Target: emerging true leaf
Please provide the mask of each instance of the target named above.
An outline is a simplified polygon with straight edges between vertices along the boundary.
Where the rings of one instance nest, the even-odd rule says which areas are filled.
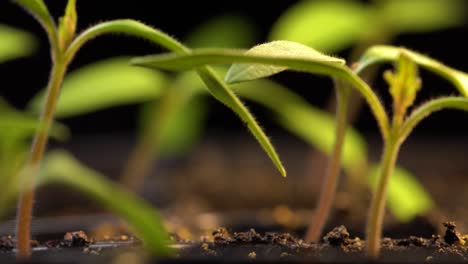
[[[373,21],[378,19],[376,9],[356,1],[336,0],[332,1],[328,0],[312,1],[305,0],[296,4],[283,13],[273,27],[269,38],[272,40],[286,40],[298,42],[315,48],[322,51],[333,52],[339,51],[349,46],[355,42],[372,33],[377,23]]]
[[[390,87],[390,93],[393,99],[394,109],[394,115],[397,115],[401,117],[405,115],[407,108],[411,106],[414,102],[417,93],[421,87],[421,81],[418,74],[418,70],[416,65],[411,59],[405,52],[401,52],[400,57],[396,64],[397,64],[397,72],[393,74],[390,70],[385,72],[384,76]]]
[[[366,52],[361,58],[355,71],[359,72],[372,65],[379,63],[397,61],[402,51],[415,62],[420,66],[441,76],[454,84],[461,94],[468,98],[468,74],[464,72],[454,69],[445,65],[440,62],[416,52],[404,48],[400,48],[391,46],[378,45],[370,48]]]
[[[36,42],[35,38],[28,33],[22,31],[5,25],[0,25],[0,63],[2,63],[16,58],[28,56],[32,54],[36,48]]]
[[[68,0],[64,16],[60,18],[59,22],[59,26],[58,30],[60,47],[64,50],[70,43],[73,39],[75,35],[77,23],[76,0]]]
[[[66,77],[56,109],[56,117],[65,118],[92,112],[116,106],[144,102],[155,99],[160,96],[162,90],[166,87],[167,79],[165,75],[157,71],[153,71],[141,68],[132,67],[128,65],[128,59],[123,57],[110,59],[99,62],[86,66],[71,73]],[[40,111],[40,107],[44,98],[44,90],[39,95],[35,96],[28,106],[36,113]]]

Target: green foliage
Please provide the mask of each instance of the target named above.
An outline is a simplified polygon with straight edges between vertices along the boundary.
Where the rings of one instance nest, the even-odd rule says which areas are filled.
[[[429,195],[415,177],[407,170],[396,167],[390,179],[388,190],[388,199],[387,203],[390,209],[395,216],[397,218],[402,221],[409,221],[415,217],[423,215],[430,211],[434,207],[434,203]],[[375,165],[371,168],[369,178],[371,186],[375,191],[380,173],[379,166]]]
[[[104,109],[116,106],[149,101],[160,96],[163,90],[168,83],[167,77],[162,73],[145,69],[128,66],[128,58],[122,57],[106,60],[86,66],[71,73],[65,79],[56,109],[56,117],[61,118],[71,117]],[[29,106],[36,114],[40,111],[45,98],[45,89],[31,100]]]
[[[247,20],[247,18],[234,15],[221,15],[213,18],[198,26],[189,34],[184,42],[188,46],[194,48],[204,48],[208,47],[227,48],[240,48],[249,46],[253,44],[255,39],[256,33],[251,22]],[[229,35],[225,33],[229,31]]]
[[[125,219],[143,241],[146,248],[150,253],[160,256],[170,254],[171,250],[167,246],[169,241],[169,237],[164,228],[162,219],[156,211],[151,206],[141,199],[128,192],[124,191],[121,187],[111,182],[97,172],[87,168],[66,152],[61,151],[57,151],[47,155],[41,174],[40,181],[41,184],[57,183],[67,185],[80,191],[91,197],[102,205]]]
[[[341,59],[325,55],[307,46],[298,43],[287,41],[275,41],[256,46],[248,50],[245,54],[248,55],[268,55],[286,58],[306,59],[310,61],[321,63],[334,63],[344,65],[345,61]],[[281,67],[269,65],[247,64],[234,64],[229,70],[225,78],[230,83],[253,80],[270,76],[281,72],[287,69],[287,67]]]
[[[361,42],[379,35],[386,35],[390,38],[401,33],[423,33],[459,25],[466,22],[466,2],[462,0],[387,0],[365,5],[358,1],[342,0],[327,0],[311,1],[305,0],[294,5],[284,12],[272,28],[270,36],[270,40],[289,40],[309,45],[321,51],[334,52],[340,51],[357,42]]]
[[[0,63],[3,63],[13,59],[28,56],[34,52],[36,48],[36,42],[35,38],[28,33],[5,25],[0,25]]]
[[[53,17],[51,16],[47,7],[42,0],[12,0],[15,2],[33,15],[43,27],[48,34],[48,36],[51,42],[56,42],[57,38],[56,31],[56,26]]]
[[[224,64],[236,62],[242,64],[230,66],[236,68],[236,72],[241,72],[241,75],[236,74],[234,79],[231,78],[232,74],[227,78],[227,82],[235,82],[245,80],[250,80],[255,77],[262,78],[278,72],[279,69],[289,69],[299,71],[325,75],[342,79],[360,92],[367,101],[376,119],[383,134],[387,137],[388,118],[382,105],[377,97],[369,86],[354,73],[350,70],[338,59],[323,60],[323,56],[309,56],[305,58],[292,55],[293,51],[289,54],[283,55],[277,55],[273,48],[269,54],[248,54],[244,51],[239,50],[219,49],[202,49],[198,50],[194,50],[188,54],[167,54],[142,57],[133,59],[131,63],[152,68],[160,68],[172,70],[178,70],[197,67],[209,64]],[[284,54],[284,46],[277,53]],[[296,45],[292,44],[290,49],[294,49]],[[264,67],[264,65],[271,65],[276,67]],[[258,72],[257,67],[260,69]]]
[[[444,78],[453,83],[462,95],[468,98],[468,74],[464,72],[449,67],[436,60],[416,52],[407,49],[390,46],[378,45],[368,49],[359,61],[356,72],[360,72],[372,65],[380,63],[397,61],[402,52],[420,66]]]
[[[371,32],[374,27],[375,23],[369,23],[376,18],[375,10],[355,1],[338,1],[323,0],[319,1],[302,1],[288,9],[273,26],[270,37],[271,40],[287,40],[302,43],[313,47],[322,51],[335,52],[343,49],[362,38],[363,35]]]

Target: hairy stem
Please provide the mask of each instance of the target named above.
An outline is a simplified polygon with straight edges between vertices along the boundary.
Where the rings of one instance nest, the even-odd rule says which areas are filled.
[[[35,134],[31,148],[30,155],[25,167],[24,175],[26,184],[22,188],[20,195],[17,216],[17,256],[20,258],[27,258],[31,255],[30,242],[30,229],[34,196],[34,191],[36,178],[39,171],[41,161],[47,144],[49,131],[53,121],[54,113],[64,75],[67,67],[60,59],[60,54],[56,54],[52,57],[55,58],[47,89],[47,97],[40,118],[40,127]]]
[[[336,133],[335,141],[333,151],[328,164],[327,173],[322,186],[318,205],[314,216],[309,226],[305,239],[307,241],[318,242],[330,213],[336,192],[340,170],[341,157],[346,133],[347,123],[347,112],[349,100],[350,88],[340,80],[335,80],[337,100],[337,113],[335,133]]]
[[[379,256],[380,248],[380,240],[382,236],[383,221],[385,210],[386,197],[389,180],[396,164],[398,154],[401,144],[399,141],[399,134],[397,129],[393,129],[393,130],[389,137],[385,142],[384,150],[381,161],[380,175],[377,183],[377,187],[374,191],[369,211],[366,234],[366,255],[371,258],[375,259]]]

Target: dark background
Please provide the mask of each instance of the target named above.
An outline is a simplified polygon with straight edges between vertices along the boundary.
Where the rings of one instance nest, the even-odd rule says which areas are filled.
[[[193,27],[214,16],[221,14],[239,14],[247,17],[256,25],[258,33],[257,43],[265,41],[270,27],[280,14],[295,1],[178,1],[106,1],[78,0],[79,30],[100,21],[119,18],[135,18],[157,27],[179,39],[183,38]],[[33,33],[40,41],[39,50],[34,56],[9,62],[0,66],[1,87],[0,95],[19,108],[23,108],[31,97],[46,84],[50,67],[47,39],[40,26],[26,13],[10,1],[0,0],[0,23],[11,25]],[[393,44],[406,46],[427,54],[463,71],[468,71],[466,54],[468,26],[428,34],[401,35]],[[72,128],[74,135],[86,135],[96,133],[127,133],[135,131],[137,106],[124,106],[63,121]],[[76,69],[82,65],[101,59],[119,55],[141,55],[159,52],[160,49],[144,41],[118,36],[104,36],[85,46],[79,53],[70,70]],[[294,73],[284,73],[277,78],[318,106],[324,107],[332,90],[331,82],[326,79]],[[447,111],[436,114],[420,126],[416,133],[440,136],[456,134],[462,136],[467,135],[468,129],[467,114],[455,111]],[[211,110],[208,122],[211,134],[226,131],[238,132],[244,129],[242,125],[230,111],[211,99]],[[456,94],[456,90],[448,83],[428,73],[423,73],[424,92],[419,95],[420,101],[448,94]],[[356,126],[365,133],[377,134],[376,125],[368,110],[364,108]],[[260,108],[249,104],[254,113],[269,132],[282,133],[280,129],[272,123],[267,113]],[[51,1],[45,1],[56,18],[62,14],[66,1]],[[375,87],[379,94],[389,103],[383,82],[379,81]],[[338,55],[346,56],[346,51]]]

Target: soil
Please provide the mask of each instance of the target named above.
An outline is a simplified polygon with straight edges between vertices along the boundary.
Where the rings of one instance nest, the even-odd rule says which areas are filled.
[[[362,262],[367,260],[364,254],[365,242],[358,237],[352,237],[345,226],[339,226],[327,233],[320,243],[308,243],[288,233],[267,232],[259,233],[253,229],[243,232],[231,232],[225,228],[219,228],[212,232],[211,236],[202,237],[199,241],[174,241],[173,247],[178,248],[177,256],[169,259],[159,259],[158,262],[182,262],[218,261],[261,262],[268,261],[281,262],[286,261],[301,262],[305,260],[315,262]],[[61,240],[31,241],[34,250],[33,257],[34,261],[54,263],[62,261],[72,263],[98,263],[104,261],[114,262],[125,252],[136,252],[141,244],[139,240],[125,235],[104,241],[92,241],[84,231],[67,232]],[[457,230],[454,222],[444,222],[445,233],[427,238],[412,236],[400,239],[383,238],[381,243],[382,247],[380,262],[412,262],[423,263],[468,262],[468,249],[465,245],[468,240],[468,235],[461,235]],[[0,237],[0,259],[1,263],[13,262],[14,237],[9,236]]]

